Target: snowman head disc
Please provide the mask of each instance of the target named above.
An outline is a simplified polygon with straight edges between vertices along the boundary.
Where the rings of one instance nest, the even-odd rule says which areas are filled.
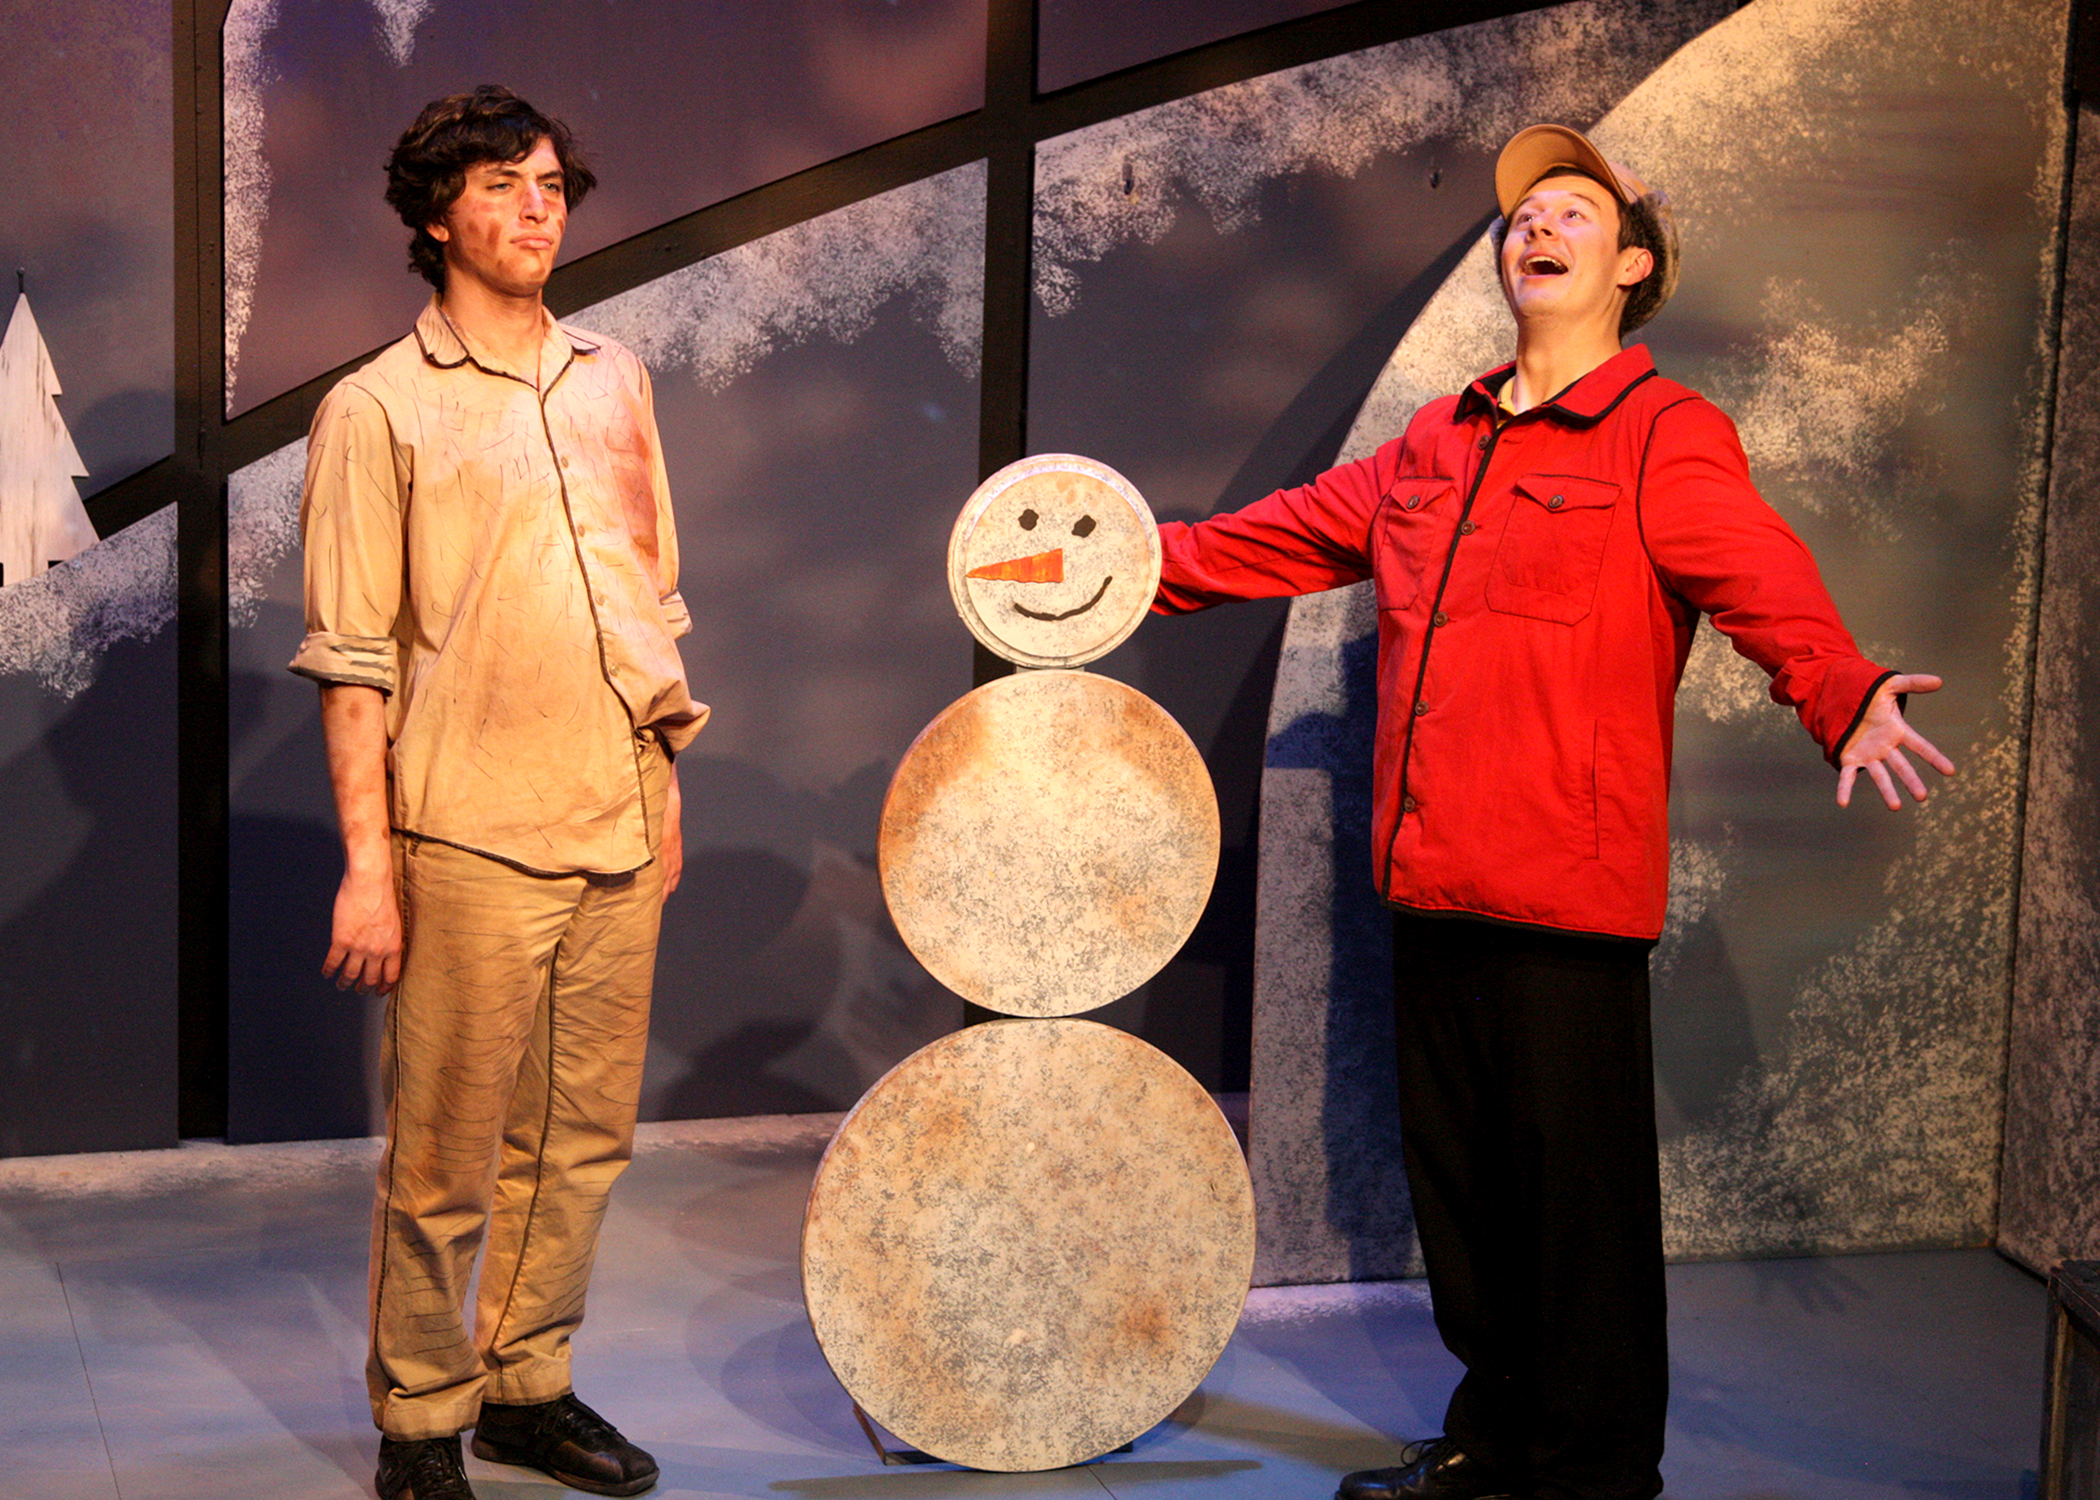
[[[948,581],[958,612],[976,639],[1003,659],[1028,667],[1073,668],[1106,654],[1134,631],[1151,605],[1159,582],[1161,551],[1155,519],[1134,485],[1108,466],[1070,454],[1033,455],[998,471],[975,490],[956,521],[948,551]]]

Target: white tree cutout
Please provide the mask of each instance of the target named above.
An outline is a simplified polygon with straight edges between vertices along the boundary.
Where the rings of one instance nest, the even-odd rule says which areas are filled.
[[[96,544],[99,539],[83,505],[74,481],[88,474],[55,403],[62,390],[25,293],[19,295],[0,348],[0,585],[13,585],[37,575]]]

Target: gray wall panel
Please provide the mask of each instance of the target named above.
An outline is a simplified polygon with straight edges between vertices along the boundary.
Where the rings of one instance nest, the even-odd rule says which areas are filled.
[[[2100,662],[2090,638],[2100,619],[2100,114],[2080,110],[2065,269],[2062,334],[2038,636],[2020,894],[2019,939],[2011,1030],[1998,1244],[2030,1267],[2044,1272],[2062,1259],[2100,1257],[2100,907],[2100,806],[2092,759],[2100,747]]]
[[[7,725],[0,767],[0,828],[6,831],[0,891],[0,1156],[172,1146],[176,1138],[175,824],[173,632],[164,630],[150,640],[121,642],[106,650],[93,683],[69,698],[29,676],[0,676],[0,724]]]

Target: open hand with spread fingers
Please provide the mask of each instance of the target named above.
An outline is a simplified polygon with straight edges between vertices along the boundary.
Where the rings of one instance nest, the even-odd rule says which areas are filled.
[[[1906,752],[1914,753],[1942,775],[1953,775],[1954,763],[1907,723],[1898,701],[1904,694],[1937,692],[1943,679],[1929,674],[1894,674],[1879,685],[1859,723],[1838,754],[1839,776],[1836,798],[1839,805],[1848,807],[1854,783],[1862,769],[1873,780],[1889,810],[1900,810],[1902,801],[1895,782],[1899,780],[1915,801],[1924,802],[1930,793]]]

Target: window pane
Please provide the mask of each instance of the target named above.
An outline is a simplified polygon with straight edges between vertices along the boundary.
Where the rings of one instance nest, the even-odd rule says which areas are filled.
[[[435,0],[409,25],[410,6],[375,7],[364,0],[236,0],[226,26],[227,135],[228,412],[239,412],[400,334],[429,290],[405,270],[406,231],[383,202],[383,162],[402,130],[428,100],[485,81],[502,81],[579,132],[602,183],[573,217],[562,257],[567,260],[821,162],[980,106],[986,0],[916,0],[912,3],[651,4],[636,0]]]
[[[26,272],[27,293],[63,392],[58,409],[88,472],[80,492],[89,496],[173,451],[172,197],[170,35],[167,6],[154,0],[88,0],[56,7],[33,0],[0,0],[0,29],[16,43],[0,50],[0,94],[32,128],[11,132],[12,180],[6,214],[0,214],[0,326],[17,300],[16,267]]]
[[[1283,21],[1335,8],[1343,0],[1150,0],[1138,5],[1126,0],[1041,0],[1039,18],[1038,88],[1046,92]]]

